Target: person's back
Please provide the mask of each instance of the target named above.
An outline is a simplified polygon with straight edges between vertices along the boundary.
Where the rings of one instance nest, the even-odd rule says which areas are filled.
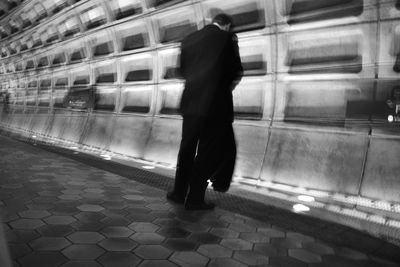
[[[185,90],[182,96],[181,107],[181,111],[183,115],[190,115],[206,117],[212,116],[216,117],[218,116],[225,117],[230,116],[231,110],[230,103],[224,103],[229,102],[231,91],[230,84],[233,82],[229,79],[232,68],[236,67],[232,63],[234,56],[232,49],[233,42],[231,33],[221,30],[215,25],[207,25],[202,29],[190,35],[182,41],[180,68],[181,74],[186,81]]]

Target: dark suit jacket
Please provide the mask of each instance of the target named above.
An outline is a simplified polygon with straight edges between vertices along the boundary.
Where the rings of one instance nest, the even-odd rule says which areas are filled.
[[[184,91],[181,99],[180,110],[182,115],[199,116],[219,120],[225,120],[233,121],[233,105],[232,92],[235,80],[240,80],[243,71],[239,54],[236,35],[219,29],[216,25],[207,25],[202,29],[191,34],[184,39],[181,45],[180,68],[180,73],[186,81]]]

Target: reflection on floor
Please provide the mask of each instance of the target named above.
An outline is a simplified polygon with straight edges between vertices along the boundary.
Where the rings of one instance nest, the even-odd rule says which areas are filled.
[[[352,249],[320,241],[320,238],[295,232],[296,227],[278,226],[271,217],[273,223],[252,218],[220,208],[210,212],[186,211],[181,206],[168,203],[165,198],[165,191],[71,159],[39,148],[4,137],[0,137],[0,213],[14,266],[88,266],[158,266],[285,266],[397,266],[396,264]]]

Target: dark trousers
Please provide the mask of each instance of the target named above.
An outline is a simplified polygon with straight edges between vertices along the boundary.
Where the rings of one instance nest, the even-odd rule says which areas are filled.
[[[208,184],[207,180],[216,172],[219,166],[223,161],[225,146],[222,144],[228,144],[236,152],[236,145],[231,121],[217,121],[195,116],[184,116],[182,128],[182,138],[179,151],[175,181],[174,193],[183,198],[187,197],[187,202],[192,203],[199,203],[203,202],[206,189]]]

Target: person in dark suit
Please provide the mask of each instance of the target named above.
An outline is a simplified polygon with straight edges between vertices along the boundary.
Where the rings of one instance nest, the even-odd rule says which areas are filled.
[[[219,14],[214,17],[212,23],[186,37],[181,44],[180,67],[180,73],[185,80],[185,88],[182,95],[180,106],[180,111],[183,117],[182,132],[182,138],[178,155],[177,168],[176,172],[174,190],[167,194],[167,199],[177,203],[185,204],[185,208],[189,210],[204,210],[214,208],[214,203],[205,203],[204,198],[208,183],[207,181],[217,169],[222,156],[220,143],[227,143],[232,151],[236,156],[236,145],[232,126],[233,120],[233,106],[232,91],[241,78],[243,69],[241,64],[236,34],[229,32],[233,22],[227,14]]]

